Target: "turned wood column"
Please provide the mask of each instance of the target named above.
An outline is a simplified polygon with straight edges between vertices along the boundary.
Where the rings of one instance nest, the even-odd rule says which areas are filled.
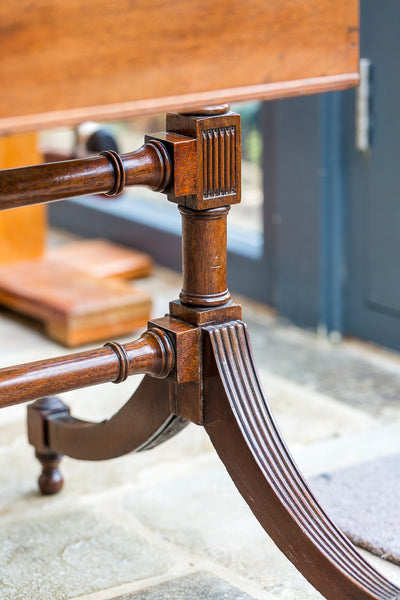
[[[227,259],[227,216],[230,206],[225,206],[202,211],[196,211],[180,206],[179,209],[182,216],[182,255],[183,287],[179,297],[183,304],[204,307],[219,306],[224,304],[231,298],[227,285],[226,267]]]
[[[167,131],[196,139],[196,150],[193,157],[196,166],[193,177],[193,187],[183,195],[178,195],[174,189],[168,193],[168,200],[178,203],[182,218],[183,288],[180,295],[181,305],[202,308],[211,308],[226,305],[230,299],[226,276],[227,248],[226,221],[230,206],[240,202],[240,177],[241,157],[240,116],[229,109],[229,104],[216,107],[208,107],[191,114],[171,113],[167,115]]]

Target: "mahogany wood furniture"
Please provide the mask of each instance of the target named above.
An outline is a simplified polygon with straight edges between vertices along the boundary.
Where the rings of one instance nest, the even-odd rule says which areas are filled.
[[[240,306],[231,301],[226,282],[226,221],[230,205],[240,201],[240,119],[225,104],[209,107],[210,103],[255,97],[268,98],[340,88],[357,83],[358,11],[355,1],[297,0],[195,1],[115,3],[82,3],[42,0],[34,4],[22,2],[17,11],[3,6],[0,15],[5,38],[6,59],[0,71],[4,79],[20,72],[11,90],[0,99],[1,127],[20,129],[52,123],[75,122],[89,115],[116,117],[159,108],[178,110],[167,115],[166,133],[148,135],[141,150],[122,156],[109,152],[91,159],[0,172],[0,208],[50,201],[74,195],[101,191],[115,196],[127,185],[144,184],[165,193],[170,201],[177,203],[183,220],[183,287],[179,300],[172,301],[168,316],[151,321],[140,340],[123,345],[111,341],[100,349],[0,370],[0,407],[37,399],[28,409],[28,436],[44,468],[38,485],[45,494],[59,491],[63,482],[57,465],[64,454],[80,459],[99,460],[152,448],[177,433],[189,421],[204,426],[237,487],[268,534],[311,583],[329,600],[394,600],[400,598],[400,591],[367,563],[319,506],[293,461],[273,419],[258,378]],[[115,416],[101,424],[77,420],[54,394],[107,381],[118,383],[134,373],[147,373],[137,391]],[[26,60],[20,46],[29,43],[31,52]],[[27,104],[23,91],[27,84],[33,88]],[[72,80],[75,92],[69,95]]]

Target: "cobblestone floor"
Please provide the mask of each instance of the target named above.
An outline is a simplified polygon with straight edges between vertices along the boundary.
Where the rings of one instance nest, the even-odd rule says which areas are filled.
[[[25,436],[25,406],[2,410],[0,421],[0,600],[170,600],[245,600],[258,599],[309,600],[321,598],[273,545],[236,491],[201,429],[193,425],[158,449],[105,462],[89,463],[64,459],[62,467],[67,484],[60,495],[44,499],[37,494],[36,479],[39,469]],[[400,451],[400,358],[395,354],[352,341],[333,346],[315,335],[275,321],[267,309],[243,299],[244,317],[248,323],[262,380],[280,427],[306,476]],[[0,359],[3,366],[64,353],[65,349],[45,338],[38,325],[4,311],[0,312],[0,330],[4,341],[0,348]],[[131,394],[138,381],[129,380],[118,386],[107,384],[64,395],[76,416],[100,420],[111,415]],[[165,269],[157,269],[154,276],[139,283],[154,294],[154,316],[165,314],[169,299],[177,297],[181,278]],[[400,583],[400,568],[369,555],[370,560],[393,579]]]

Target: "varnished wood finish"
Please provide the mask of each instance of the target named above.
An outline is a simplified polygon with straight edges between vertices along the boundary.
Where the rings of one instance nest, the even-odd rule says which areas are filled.
[[[0,132],[27,132],[41,128],[51,128],[61,125],[77,125],[90,118],[100,121],[118,120],[123,121],[139,115],[152,115],[156,113],[185,109],[191,112],[208,102],[224,102],[228,100],[235,102],[242,102],[256,100],[272,100],[342,90],[356,86],[359,82],[359,73],[356,71],[350,74],[325,76],[281,82],[214,90],[207,92],[190,93],[164,97],[160,100],[151,98],[146,100],[107,105],[99,105],[88,108],[70,109],[30,115],[0,119]]]
[[[185,136],[172,132],[160,132],[158,133],[144,136],[147,142],[155,141],[165,147],[171,160],[173,167],[173,177],[170,185],[167,190],[168,196],[176,198],[182,198],[188,195],[196,194],[197,190],[197,175],[198,171],[197,158],[197,139]]]
[[[35,447],[35,455],[42,466],[42,471],[39,477],[38,482],[39,488],[42,494],[49,495],[58,493],[62,489],[64,481],[61,473],[59,469],[59,464],[63,455],[49,448],[48,443],[47,418],[51,416],[61,418],[69,416],[69,409],[61,400],[54,396],[48,396],[40,399],[28,406],[28,420],[27,425],[28,441]]]
[[[181,304],[192,305],[200,307],[207,307],[223,305],[231,298],[227,285],[226,271],[227,251],[226,241],[227,229],[226,221],[229,207],[223,207],[200,211],[192,210],[179,206],[182,217],[182,260],[183,286],[180,296]]]
[[[362,559],[352,544],[333,524],[312,495],[291,457],[273,420],[256,372],[245,327],[237,318],[241,309],[230,301],[226,281],[226,218],[229,202],[240,200],[239,170],[240,146],[237,136],[238,127],[235,114],[206,110],[203,115],[170,115],[168,122],[173,134],[188,136],[197,143],[177,146],[174,136],[170,137],[169,156],[181,162],[181,178],[187,157],[189,165],[189,180],[182,196],[176,196],[177,186],[167,188],[171,200],[178,202],[183,218],[183,288],[180,301],[171,303],[171,315],[151,322],[149,330],[139,342],[123,346],[113,343],[100,350],[0,371],[0,406],[3,392],[3,406],[35,397],[111,380],[117,383],[133,372],[146,372],[167,379],[161,380],[146,378],[136,393],[120,412],[105,423],[92,423],[72,418],[67,408],[59,400],[45,398],[29,407],[29,438],[43,467],[39,485],[44,493],[56,493],[63,483],[58,466],[62,454],[92,460],[110,458],[130,451],[150,448],[175,433],[186,424],[186,419],[204,425],[216,449],[241,493],[264,528],[286,555],[327,600],[395,600],[400,598],[400,589],[389,582]],[[125,176],[125,169],[114,182],[111,193],[119,192]],[[155,138],[151,143],[163,143]]]
[[[168,191],[168,200],[178,203],[182,218],[182,254],[183,286],[180,296],[181,304],[198,307],[209,307],[225,305],[230,299],[226,276],[227,245],[226,240],[226,220],[230,205],[241,201],[241,150],[240,119],[239,115],[229,110],[229,104],[216,109],[204,107],[200,114],[183,114],[171,113],[167,115],[167,130],[196,140],[197,185],[194,192],[179,197],[174,191]]]
[[[61,473],[59,469],[59,464],[62,458],[62,455],[51,451],[45,452],[40,452],[36,451],[35,454],[36,457],[42,465],[42,472],[38,480],[39,489],[43,495],[52,495],[57,493],[62,489],[64,481]]]
[[[201,328],[192,325],[167,315],[161,318],[150,321],[149,325],[162,330],[170,339],[174,349],[175,363],[177,368],[172,371],[169,377],[170,387],[170,404],[172,412],[199,425],[203,423],[202,402],[201,357]]]
[[[169,385],[165,380],[145,376],[139,387],[125,405],[111,418],[99,423],[84,421],[71,417],[66,406],[56,399],[52,399],[53,411],[47,409],[47,399],[37,401],[28,407],[28,433],[30,442],[43,454],[50,452],[85,460],[103,460],[117,457],[133,451],[137,452],[153,448],[169,439],[187,425],[187,421],[173,414],[170,408]]]
[[[0,80],[4,83],[0,101],[0,131],[82,122],[87,119],[108,120],[146,112],[173,110],[230,100],[279,97],[342,88],[356,83],[358,76],[358,4],[356,0],[319,0],[317,4],[312,0],[218,0],[177,0],[172,3],[149,0],[111,2],[63,0],[22,0],[17,5],[7,2],[1,4],[2,59],[0,67]]]
[[[138,340],[122,345],[113,343],[107,344],[102,348],[45,360],[5,368],[0,370],[0,408],[55,394],[107,382],[113,382],[117,383],[124,380],[132,374],[149,373],[156,377],[166,377],[173,367],[173,354],[169,339],[161,330],[153,329],[144,333]]]
[[[313,585],[329,600],[394,600],[400,597],[400,589],[389,582],[364,560],[351,543],[335,526],[320,507],[307,486],[284,443],[272,416],[256,372],[245,325],[239,322],[205,328],[204,367],[204,425],[220,457],[240,492],[263,527],[279,547]]]
[[[118,195],[126,185],[141,183],[168,193],[168,198],[179,205],[183,220],[183,288],[179,302],[171,303],[171,316],[155,321],[140,341],[122,346],[113,342],[101,350],[0,370],[0,407],[104,381],[120,382],[133,372],[145,372],[164,379],[146,377],[127,405],[106,423],[90,423],[72,418],[60,400],[46,398],[29,407],[29,437],[43,466],[41,490],[56,493],[62,481],[57,466],[62,454],[95,461],[154,446],[179,430],[187,418],[204,426],[238,488],[266,531],[294,564],[328,600],[396,600],[400,591],[365,562],[318,505],[293,461],[275,425],[257,377],[244,324],[236,320],[241,310],[231,302],[226,283],[226,217],[230,204],[240,201],[240,119],[225,106],[167,115],[167,133],[149,140],[150,149],[121,157],[113,153],[90,160],[5,173],[0,178],[0,208],[96,192]],[[358,81],[358,4],[356,0],[269,0],[220,0],[177,0],[173,4],[147,0],[111,2],[44,0],[22,0],[17,7],[7,3],[0,10],[3,43],[0,76],[5,85],[0,100],[0,131],[81,122],[85,117],[106,119],[160,110],[198,107],[208,102],[278,97],[340,89]]]
[[[137,151],[119,156],[115,153],[97,157],[34,166],[16,169],[5,169],[0,171],[0,210],[33,204],[49,202],[65,198],[88,194],[103,193],[114,195],[121,193],[125,186],[143,185],[160,192],[168,186],[171,176],[171,165],[168,153],[161,143],[153,141],[145,144]]]
[[[30,316],[43,322],[47,336],[69,347],[73,347],[126,334],[145,327],[150,315],[151,305],[151,296],[144,290],[132,287],[130,283],[117,279],[109,279],[101,280],[56,259],[44,258],[39,261],[23,261],[0,267],[0,304],[13,310]]]
[[[229,105],[225,105],[226,112],[219,111],[215,116],[212,109],[202,109],[201,114],[188,114],[168,113],[166,122],[167,130],[195,139],[197,143],[196,147],[197,183],[195,190],[187,193],[184,197],[175,193],[174,190],[168,190],[168,200],[195,210],[202,210],[235,204],[241,201],[241,136],[240,115],[229,110]]]
[[[204,308],[187,305],[182,304],[178,299],[169,303],[169,311],[171,316],[182,320],[185,322],[198,326],[203,326],[209,324],[223,323],[230,321],[242,319],[242,310],[241,305],[235,303],[231,300],[221,306],[216,306],[209,308]]]
[[[85,239],[64,244],[50,249],[47,255],[51,260],[63,265],[67,265],[84,272],[93,277],[103,279],[119,277],[128,279],[148,277],[153,270],[154,262],[150,255],[109,241],[105,239]]]

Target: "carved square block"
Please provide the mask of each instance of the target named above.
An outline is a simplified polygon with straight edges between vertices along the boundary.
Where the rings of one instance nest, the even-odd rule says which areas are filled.
[[[202,210],[239,203],[241,188],[241,139],[240,116],[230,111],[222,115],[211,116],[185,115],[170,112],[167,116],[167,131],[195,138],[197,142],[197,188],[195,193],[188,194],[183,197],[178,197],[173,193],[168,193],[168,199],[179,204],[195,210]]]
[[[173,171],[172,184],[164,192],[178,199],[187,195],[191,195],[196,194],[197,186],[197,151],[196,149],[197,143],[196,139],[187,137],[176,133],[160,132],[144,136],[147,143],[153,139],[160,141],[165,146],[172,161]]]
[[[183,321],[166,316],[149,322],[149,327],[155,326],[164,330],[170,338],[174,349],[176,368],[173,373],[169,376],[170,386],[169,390],[171,411],[176,414],[197,424],[203,424],[203,409],[201,393],[201,329]]]

